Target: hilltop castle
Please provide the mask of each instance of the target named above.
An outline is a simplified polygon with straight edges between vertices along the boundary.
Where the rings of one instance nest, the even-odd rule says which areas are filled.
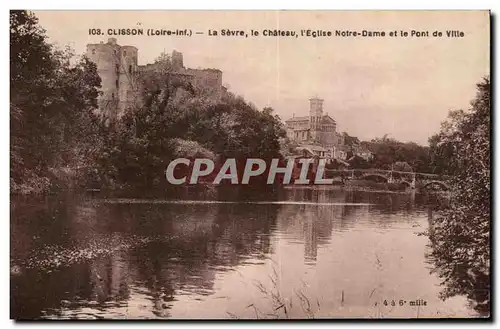
[[[109,38],[107,43],[102,42],[98,44],[87,44],[86,56],[97,65],[97,70],[101,80],[101,88],[102,94],[99,98],[99,108],[109,116],[114,117],[120,117],[130,107],[140,102],[139,92],[141,89],[140,83],[138,78],[142,75],[159,70],[158,64],[138,65],[138,49],[133,46],[121,46],[117,44],[116,38]],[[193,69],[184,67],[183,58],[183,54],[174,50],[168,58],[171,69],[169,73],[189,83],[195,88],[199,88],[207,90],[217,97],[220,96],[223,89],[222,84],[222,71],[215,69]]]

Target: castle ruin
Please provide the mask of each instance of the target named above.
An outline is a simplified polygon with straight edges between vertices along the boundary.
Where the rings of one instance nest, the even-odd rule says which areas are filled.
[[[101,89],[102,93],[98,100],[100,109],[107,115],[111,117],[121,117],[127,109],[136,105],[141,102],[140,91],[142,87],[139,76],[160,70],[159,63],[143,65],[138,65],[138,49],[134,46],[127,45],[123,46],[118,45],[116,38],[109,38],[107,43],[102,42],[98,44],[87,44],[86,55],[97,67],[97,71],[101,79]],[[183,58],[183,54],[174,50],[168,58],[169,63],[171,68],[168,73],[181,79],[186,82],[190,83],[195,89],[207,91],[216,97],[220,96],[223,90],[222,83],[222,71],[215,69],[193,69],[184,67]]]

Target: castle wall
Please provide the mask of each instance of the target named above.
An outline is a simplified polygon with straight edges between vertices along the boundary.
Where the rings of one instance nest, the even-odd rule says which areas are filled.
[[[194,82],[196,87],[203,90],[208,90],[213,91],[216,95],[220,95],[222,91],[222,71],[215,69],[187,69],[187,72],[194,76]]]
[[[118,58],[114,53],[119,51],[119,46],[111,43],[101,43],[99,44],[91,44],[87,45],[86,55],[97,67],[97,71],[101,79],[101,89],[102,93],[98,99],[99,107],[110,114],[112,114],[116,111],[116,107],[119,101],[118,90],[116,82],[118,78],[118,73],[115,66],[119,63]]]
[[[153,77],[156,73],[161,74],[161,72],[165,73],[165,64],[161,63],[153,63],[155,64],[150,64],[139,66],[137,66],[136,79],[138,80],[143,79],[149,77],[147,76]],[[186,69],[181,69],[177,70],[173,70],[168,73],[170,77],[170,84],[186,83],[191,83],[194,87],[194,75],[188,73]],[[142,87],[138,81],[138,89],[140,90]],[[141,92],[138,93],[141,94]]]
[[[140,82],[141,75],[148,74],[153,74],[162,70],[161,64],[149,64],[138,67],[138,49],[133,46],[119,46],[115,38],[109,38],[107,43],[89,44],[87,46],[86,54],[89,59],[96,64],[98,73],[101,79],[101,94],[98,100],[100,109],[109,116],[120,117],[129,108],[141,102],[141,90],[143,87]],[[222,71],[215,69],[184,69],[183,54],[174,50],[169,58],[171,69],[172,82],[175,83],[179,80],[192,83],[196,88],[208,91],[220,96],[222,92]]]
[[[176,69],[184,69],[183,58],[183,54],[174,50],[172,52],[171,59],[171,63],[173,68]]]
[[[130,46],[122,46],[120,49],[120,63],[118,80],[119,86],[118,90],[119,96],[119,116],[123,115],[127,108],[132,106],[135,104],[137,91],[136,80],[137,63],[138,51],[136,47]]]

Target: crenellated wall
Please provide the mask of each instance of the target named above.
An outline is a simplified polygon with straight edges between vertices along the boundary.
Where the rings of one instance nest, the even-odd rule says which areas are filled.
[[[196,87],[205,90],[211,91],[215,94],[219,96],[222,91],[222,71],[215,69],[188,69],[187,71],[194,76],[194,82]]]
[[[154,64],[138,65],[138,49],[133,46],[119,46],[115,38],[109,38],[107,43],[89,44],[87,46],[86,54],[89,59],[96,64],[98,73],[101,78],[101,88],[102,94],[99,98],[99,106],[105,115],[113,117],[119,117],[123,115],[127,109],[133,107],[141,102],[140,95],[141,86],[138,77],[149,72],[159,72],[161,69],[160,64]],[[222,71],[215,69],[187,69],[184,67],[183,54],[174,50],[168,59],[172,75],[183,80],[190,82],[196,89],[206,91],[218,97],[222,92]]]

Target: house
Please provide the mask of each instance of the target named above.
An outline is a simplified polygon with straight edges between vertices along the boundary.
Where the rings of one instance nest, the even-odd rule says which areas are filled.
[[[349,149],[346,145],[339,145],[334,148],[334,158],[337,159],[344,161],[349,160],[347,159],[348,155]]]
[[[304,157],[316,157],[322,159],[327,159],[327,163],[331,163],[333,161],[334,157],[334,150],[335,149],[331,148],[328,149],[322,146],[318,145],[313,145],[315,144],[310,145],[304,144],[306,145],[301,145],[295,148],[295,151],[299,154]]]
[[[359,148],[355,153],[355,155],[360,157],[364,159],[365,161],[369,161],[373,159],[374,156],[372,152],[364,148]]]

